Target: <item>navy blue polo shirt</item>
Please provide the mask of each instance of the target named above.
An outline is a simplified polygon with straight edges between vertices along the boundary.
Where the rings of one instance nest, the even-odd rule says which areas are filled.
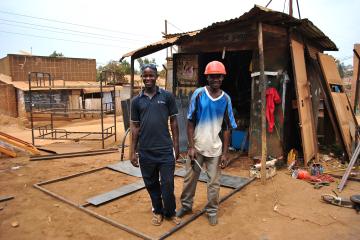
[[[172,149],[173,145],[168,126],[168,121],[169,117],[178,114],[178,110],[176,104],[174,96],[169,92],[161,88],[157,87],[157,92],[151,99],[141,91],[139,95],[133,98],[131,104],[131,121],[140,123],[140,129],[138,143],[139,143],[138,148],[139,151],[167,150]]]

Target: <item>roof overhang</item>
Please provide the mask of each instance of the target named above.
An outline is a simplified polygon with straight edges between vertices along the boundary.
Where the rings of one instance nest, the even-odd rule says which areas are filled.
[[[123,55],[120,61],[127,57],[131,57],[134,59],[146,56],[171,46],[173,45],[177,45],[186,39],[190,39],[199,34],[205,34],[217,28],[228,26],[232,24],[255,22],[262,22],[271,25],[282,27],[289,29],[293,29],[301,34],[311,41],[316,41],[316,45],[318,45],[322,51],[337,51],[338,49],[334,42],[328,37],[308,19],[297,19],[285,13],[275,11],[256,5],[249,11],[237,18],[211,24],[211,25],[200,30],[190,32],[165,35],[165,39],[143,47]]]

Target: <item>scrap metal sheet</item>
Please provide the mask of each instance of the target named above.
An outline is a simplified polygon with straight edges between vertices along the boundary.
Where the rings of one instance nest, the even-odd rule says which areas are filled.
[[[140,169],[135,167],[131,164],[130,160],[125,160],[127,161],[122,161],[118,163],[109,165],[108,164],[107,168],[112,169],[112,170],[127,174],[128,175],[138,177],[142,177],[142,175]]]
[[[248,178],[241,177],[221,174],[220,179],[220,185],[224,187],[234,188],[234,189],[243,185],[247,183],[250,179]],[[186,173],[186,169],[184,168],[182,168],[175,171],[175,176],[184,177]],[[199,181],[203,182],[207,182],[208,180],[208,178],[204,172],[201,172],[200,174]]]
[[[116,199],[132,193],[141,189],[145,188],[145,185],[142,179],[140,181],[130,184],[121,187],[112,191],[101,194],[90,198],[86,200],[89,203],[96,206],[103,204]]]

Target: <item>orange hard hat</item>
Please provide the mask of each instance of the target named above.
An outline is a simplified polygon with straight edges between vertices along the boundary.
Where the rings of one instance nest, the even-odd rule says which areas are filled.
[[[222,62],[216,61],[210,61],[206,66],[204,74],[206,75],[213,74],[221,74],[225,75],[226,73],[225,67]]]

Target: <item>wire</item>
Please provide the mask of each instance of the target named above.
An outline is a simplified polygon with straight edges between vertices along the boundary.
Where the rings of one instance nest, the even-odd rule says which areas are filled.
[[[299,4],[298,0],[296,0],[297,6],[299,17],[300,20],[301,18],[300,11]]]
[[[43,31],[45,31],[57,33],[68,34],[80,36],[90,37],[91,36],[86,35],[77,33],[74,33],[59,31],[47,29],[43,29],[34,27],[24,26],[8,23],[6,23],[0,22],[0,24],[3,24],[11,26],[19,27],[29,29],[29,28],[32,29]],[[111,41],[119,41],[119,40],[107,38],[92,36],[91,37],[91,38],[101,39]],[[143,42],[142,40],[128,39],[123,39],[121,40],[130,41],[136,41]]]
[[[286,0],[284,0],[283,11],[284,14],[286,4]]]
[[[143,36],[145,35],[131,33],[127,32],[123,32],[110,29],[103,28],[92,26],[79,24],[63,21],[61,21],[53,19],[38,17],[22,14],[6,11],[0,10],[1,13],[3,13],[11,15],[26,17],[30,18],[43,20],[47,21],[54,22],[71,25],[76,26],[84,27],[89,28],[106,31],[110,32],[114,32],[118,33],[131,35],[138,36]]]
[[[63,28],[54,27],[45,25],[36,24],[23,22],[19,21],[4,19],[0,18],[0,20],[8,22],[18,23],[28,25],[41,27],[46,28],[62,30],[76,33],[80,33],[85,34],[99,36],[103,37],[107,37],[116,39],[127,40],[138,41],[140,40],[125,38],[115,37],[113,36],[100,34],[87,32],[74,30]]]
[[[169,24],[178,30],[182,32],[186,32],[185,31],[179,28],[172,23],[167,20],[168,25]]]
[[[267,8],[272,1],[273,0],[270,0],[265,7]]]
[[[11,34],[19,35],[28,36],[39,38],[49,39],[56,40],[72,42],[77,43],[81,43],[95,45],[99,46],[114,47],[118,48],[125,47],[131,47],[129,46],[121,46],[105,44],[89,42],[80,41],[65,39],[59,38],[55,38],[43,36],[34,35],[30,34],[19,33],[15,32],[4,31],[0,30],[0,32]]]

